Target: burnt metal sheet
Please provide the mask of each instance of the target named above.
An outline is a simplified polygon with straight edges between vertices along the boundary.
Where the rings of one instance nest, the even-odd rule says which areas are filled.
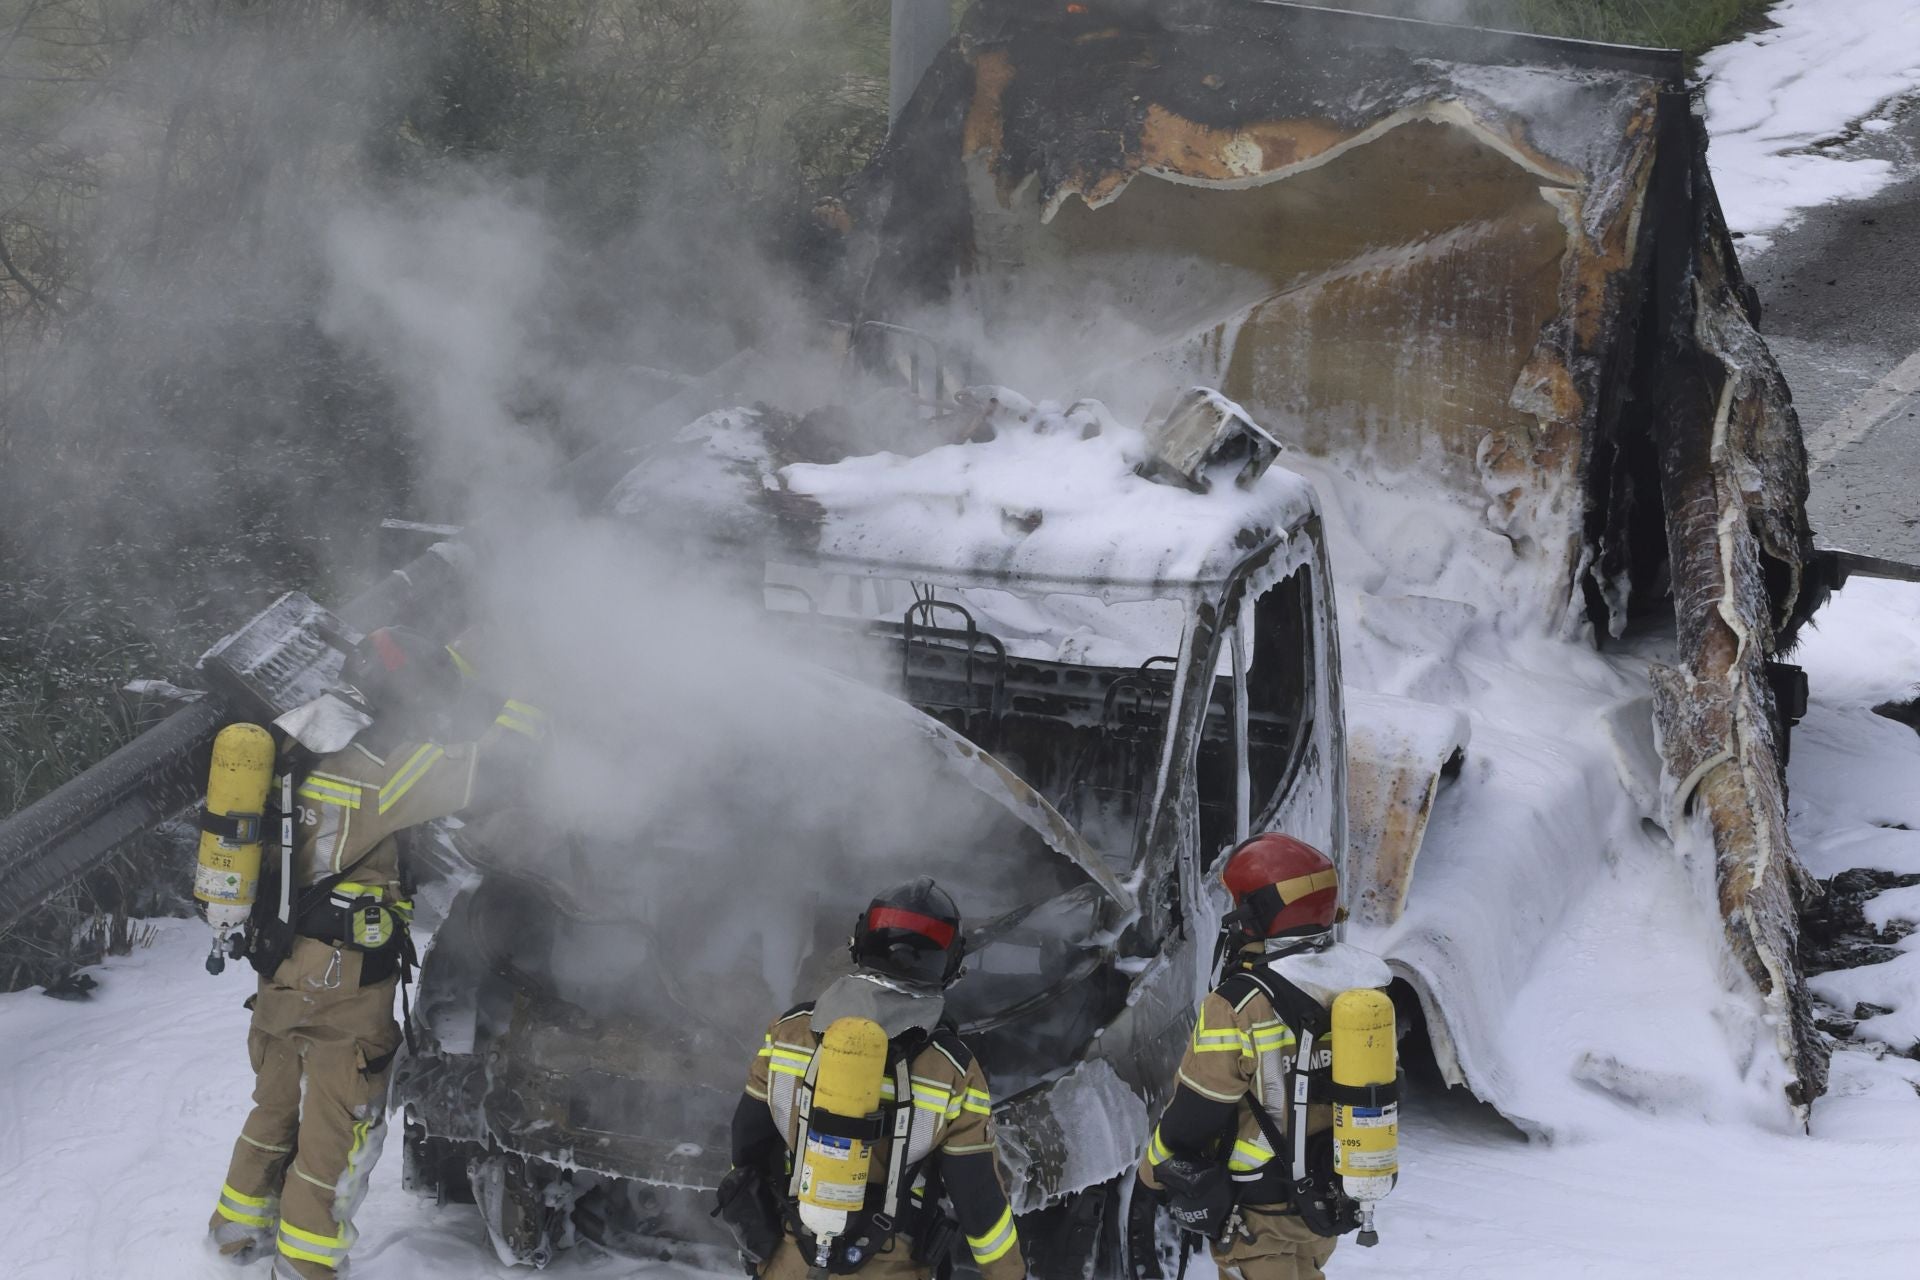
[[[1789,834],[1783,761],[1784,735],[1766,669],[1818,601],[1805,573],[1814,556],[1805,516],[1807,459],[1789,392],[1754,328],[1743,282],[1716,205],[1696,189],[1671,193],[1684,222],[1661,252],[1686,255],[1683,266],[1666,271],[1663,334],[1676,348],[1658,383],[1662,482],[1670,544],[1678,661],[1654,671],[1655,710],[1668,773],[1678,781],[1670,798],[1673,830],[1684,831],[1688,813],[1712,847],[1722,917],[1732,951],[1759,991],[1795,1079],[1788,1092],[1802,1115],[1825,1086],[1828,1049],[1815,1025],[1798,958],[1799,905],[1819,890],[1795,857]],[[1681,139],[1704,151],[1704,129],[1684,117],[1675,128]]]
[[[1346,691],[1348,775],[1348,909],[1354,922],[1377,926],[1391,925],[1401,916],[1430,815],[1445,776],[1458,769],[1471,735],[1466,715],[1452,708],[1350,689]]]

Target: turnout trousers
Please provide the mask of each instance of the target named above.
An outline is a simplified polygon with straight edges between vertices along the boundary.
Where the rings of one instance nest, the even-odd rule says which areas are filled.
[[[362,953],[302,936],[271,979],[262,979],[253,1001],[247,1048],[256,1079],[252,1109],[241,1130],[209,1230],[222,1253],[250,1257],[277,1250],[276,1274],[323,1280],[336,1278],[357,1235],[352,1222],[383,1144],[388,1073],[401,1034],[392,1012],[397,977],[361,987]]]
[[[1315,1235],[1295,1214],[1264,1212],[1253,1206],[1241,1207],[1243,1230],[1227,1246],[1212,1245],[1211,1253],[1221,1273],[1237,1280],[1324,1280],[1323,1268],[1335,1249],[1335,1240]]]

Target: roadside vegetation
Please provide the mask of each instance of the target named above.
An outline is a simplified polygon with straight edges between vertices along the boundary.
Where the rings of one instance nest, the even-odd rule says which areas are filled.
[[[1695,56],[1756,24],[1773,0],[1325,0],[1334,7],[1389,13],[1456,23],[1603,42],[1678,49]]]

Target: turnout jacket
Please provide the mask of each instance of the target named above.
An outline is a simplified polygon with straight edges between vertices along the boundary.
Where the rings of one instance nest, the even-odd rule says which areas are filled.
[[[922,1037],[909,1065],[912,1115],[905,1158],[920,1171],[908,1191],[918,1192],[935,1165],[984,1280],[1020,1280],[1026,1273],[1012,1210],[998,1170],[989,1089],[982,1067],[950,1027],[943,1026]],[[752,1064],[733,1126],[732,1159],[736,1167],[769,1160],[775,1140],[784,1146],[787,1164],[802,1141],[796,1099],[821,1039],[813,1027],[815,1004],[808,1002],[773,1022]],[[896,1154],[890,1136],[877,1141],[869,1174],[869,1208],[877,1203]],[[882,1084],[882,1104],[898,1104],[891,1069]],[[784,1200],[785,1181],[777,1184]]]
[[[512,758],[546,740],[546,715],[528,704],[508,700],[489,729],[475,742],[447,745],[421,740],[405,741],[390,749],[357,741],[319,760],[300,782],[295,793],[294,881],[301,888],[357,865],[344,889],[365,888],[390,897],[402,893],[397,832],[462,811],[474,801],[476,780],[482,765]]]
[[[1359,986],[1385,986],[1391,977],[1382,961],[1359,949],[1337,943],[1323,951],[1282,957],[1266,966],[1259,950],[1251,950],[1199,1007],[1192,1036],[1178,1071],[1174,1094],[1152,1135],[1139,1169],[1141,1180],[1157,1190],[1156,1167],[1174,1156],[1221,1159],[1240,1188],[1240,1199],[1251,1204],[1276,1203],[1286,1198],[1287,1151],[1276,1154],[1252,1108],[1261,1107],[1289,1146],[1292,1141],[1288,1079],[1296,1064],[1299,1029],[1287,1025],[1261,987],[1239,975],[1255,968],[1289,982],[1327,1008],[1340,991]],[[1332,1127],[1332,1105],[1318,1102],[1309,1108],[1307,1133],[1315,1135]],[[1324,1067],[1330,1060],[1330,1038],[1314,1047],[1315,1067]]]

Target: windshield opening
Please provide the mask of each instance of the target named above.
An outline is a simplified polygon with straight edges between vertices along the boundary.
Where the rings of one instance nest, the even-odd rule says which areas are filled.
[[[1117,876],[1129,872],[1161,755],[1175,667],[1188,615],[1179,598],[1115,602],[1064,593],[1026,596],[1000,589],[931,587],[925,584],[769,564],[764,599],[770,614],[831,632],[844,642],[821,645],[821,658],[885,686],[989,752],[1053,804]]]

